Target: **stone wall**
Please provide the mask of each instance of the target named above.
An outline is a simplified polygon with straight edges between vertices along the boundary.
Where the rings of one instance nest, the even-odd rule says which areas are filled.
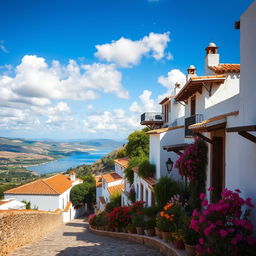
[[[0,256],[5,255],[16,248],[26,244],[44,235],[54,229],[59,225],[62,224],[61,211],[50,212],[30,210],[8,210],[6,211],[0,211]]]

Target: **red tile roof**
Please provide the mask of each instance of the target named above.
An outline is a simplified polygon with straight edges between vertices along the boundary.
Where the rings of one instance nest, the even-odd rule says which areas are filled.
[[[185,101],[195,93],[198,92],[200,92],[201,94],[202,90],[203,84],[208,82],[217,83],[222,83],[225,81],[226,77],[226,75],[214,75],[210,76],[199,76],[191,77],[189,80],[176,96],[175,99],[178,101]]]
[[[102,178],[108,183],[116,181],[122,179],[122,177],[118,174],[115,172],[110,172],[112,173],[108,173],[102,174]]]
[[[73,183],[68,176],[66,176],[62,174],[58,174],[51,177],[44,179],[40,179],[23,185],[15,188],[13,188],[4,192],[4,194],[28,194],[41,195],[39,194],[48,195],[59,195],[63,193],[71,187]]]
[[[120,185],[111,186],[107,188],[108,191],[110,195],[116,194],[117,193],[121,193],[124,188],[124,184],[118,184]]]
[[[102,176],[100,175],[96,176],[95,177],[96,183],[96,187],[102,187]]]
[[[206,125],[212,122],[220,120],[225,118],[229,116],[235,116],[239,114],[239,111],[236,111],[228,113],[213,117],[209,119],[203,121],[199,123],[193,124],[189,126],[189,129],[194,130],[203,129],[207,126]]]
[[[126,168],[128,167],[128,158],[118,158],[120,159],[115,159],[114,161],[123,167]]]
[[[217,66],[209,66],[209,70],[210,69],[216,73],[218,74],[231,73],[240,73],[240,64],[220,64]]]
[[[172,130],[183,128],[185,127],[183,126],[174,126],[176,127],[162,128],[153,130],[146,132],[146,133],[150,135],[151,134],[160,134],[164,132],[166,132]]]

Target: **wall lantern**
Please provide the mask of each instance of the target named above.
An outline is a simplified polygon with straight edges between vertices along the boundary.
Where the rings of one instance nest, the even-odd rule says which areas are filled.
[[[173,164],[174,164],[172,160],[170,159],[172,158],[168,158],[167,162],[166,163],[167,170],[169,174],[170,174],[173,168]]]

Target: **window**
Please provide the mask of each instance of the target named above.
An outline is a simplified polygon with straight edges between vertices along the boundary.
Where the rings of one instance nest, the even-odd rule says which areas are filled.
[[[168,103],[163,105],[163,109],[164,119],[164,123],[168,123],[169,119],[169,101]]]
[[[192,96],[194,97],[191,97],[191,103],[190,108],[191,112],[190,110],[191,113],[191,117],[192,116],[196,114],[196,96]]]
[[[144,197],[143,191],[144,193],[143,189],[144,191],[143,184],[141,184],[141,188],[139,189],[141,189],[140,194],[141,198],[139,199],[143,201]]]
[[[146,201],[145,199],[146,203],[146,206],[148,206],[148,189],[146,189]]]
[[[139,199],[139,185],[137,183],[137,189],[136,194],[138,201]]]

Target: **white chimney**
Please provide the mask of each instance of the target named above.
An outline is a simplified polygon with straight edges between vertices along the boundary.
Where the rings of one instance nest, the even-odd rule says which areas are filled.
[[[76,182],[76,174],[73,170],[71,173],[70,171],[70,180],[74,182],[75,180]]]
[[[218,66],[220,62],[220,57],[218,53],[218,47],[214,44],[216,43],[210,43],[206,49],[205,64],[205,75],[211,75],[215,73],[207,67],[211,66]]]
[[[196,76],[197,76],[196,71],[196,69],[194,65],[190,65],[188,69],[187,70],[188,74],[187,72],[187,80],[188,82],[190,78]]]

